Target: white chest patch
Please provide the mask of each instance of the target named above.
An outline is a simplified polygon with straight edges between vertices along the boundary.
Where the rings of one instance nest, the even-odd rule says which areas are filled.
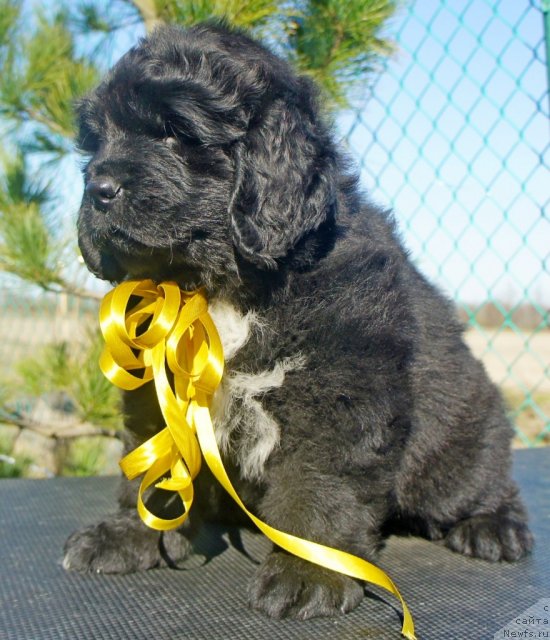
[[[243,315],[231,304],[223,300],[214,300],[209,306],[209,312],[214,322],[219,333],[223,348],[225,361],[229,361],[246,343],[250,336],[253,325],[260,325],[257,315],[252,312]]]
[[[279,443],[280,437],[280,428],[274,417],[262,407],[261,396],[271,390],[282,386],[287,372],[304,368],[305,358],[299,354],[293,357],[276,362],[272,369],[255,374],[251,374],[237,371],[226,373],[214,395],[211,409],[217,442],[222,453],[233,456],[239,465],[243,477],[247,479],[261,479],[266,460]],[[243,315],[228,303],[216,300],[210,307],[210,313],[217,327],[224,350],[225,360],[229,361],[248,340],[254,327],[261,329],[261,321],[254,313]]]

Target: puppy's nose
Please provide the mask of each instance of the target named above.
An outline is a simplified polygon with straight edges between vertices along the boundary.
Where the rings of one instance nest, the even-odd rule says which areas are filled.
[[[89,181],[86,187],[86,192],[92,199],[96,205],[103,209],[107,209],[113,205],[121,191],[120,185],[111,177],[100,176],[100,177]]]

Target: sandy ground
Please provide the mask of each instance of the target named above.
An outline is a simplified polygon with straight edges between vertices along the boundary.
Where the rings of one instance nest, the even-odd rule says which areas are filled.
[[[481,331],[475,330],[469,330],[466,334],[466,340],[475,355],[482,360],[489,374],[494,381],[506,388],[517,388],[522,391],[529,390],[535,390],[542,393],[550,393],[550,331],[546,331],[535,334],[505,330],[498,333],[488,330]]]

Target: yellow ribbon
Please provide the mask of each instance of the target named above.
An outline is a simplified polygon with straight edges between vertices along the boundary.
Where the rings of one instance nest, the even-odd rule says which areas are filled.
[[[201,452],[214,476],[260,530],[279,547],[303,559],[360,580],[373,583],[390,592],[400,600],[403,611],[402,635],[410,640],[415,640],[413,620],[401,595],[392,580],[378,567],[356,556],[282,532],[268,525],[249,512],[233,488],[222,463],[209,413],[210,400],[223,375],[223,350],[216,328],[207,311],[207,302],[203,291],[182,292],[176,283],[166,282],[157,285],[151,280],[123,282],[105,296],[100,309],[100,325],[106,344],[100,360],[101,370],[112,383],[125,390],[134,390],[153,379],[166,427],[121,460],[120,465],[127,478],[132,479],[144,474],[139,491],[137,506],[141,518],[149,526],[160,531],[179,527],[188,516],[193,500],[193,480],[200,470]],[[143,493],[153,484],[157,487],[179,493],[185,510],[180,516],[168,520],[157,517],[145,507]],[[172,374],[173,384],[168,380],[167,367]]]

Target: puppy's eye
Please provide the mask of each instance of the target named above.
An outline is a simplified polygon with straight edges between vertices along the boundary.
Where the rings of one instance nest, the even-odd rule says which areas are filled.
[[[81,132],[77,140],[77,146],[78,150],[87,155],[96,153],[99,149],[101,142],[98,137],[98,136],[90,131],[86,132]]]

